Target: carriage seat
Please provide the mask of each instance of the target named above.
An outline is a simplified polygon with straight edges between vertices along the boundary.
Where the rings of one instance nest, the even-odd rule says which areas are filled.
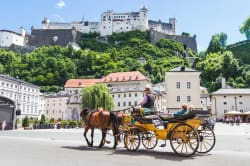
[[[160,116],[154,115],[147,115],[149,116],[145,116],[141,117],[143,116],[134,117],[135,119],[135,121],[137,121],[143,124],[151,124],[156,120],[162,120],[158,117]]]
[[[183,115],[180,115],[176,117],[170,117],[162,115],[159,115],[159,116],[161,119],[162,120],[165,122],[173,122],[184,121],[188,119],[192,119],[196,117],[196,112],[194,111],[190,111],[192,112],[189,112]]]

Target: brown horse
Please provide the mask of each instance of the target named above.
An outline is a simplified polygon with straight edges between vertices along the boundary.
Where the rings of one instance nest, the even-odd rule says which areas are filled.
[[[105,111],[101,109],[94,111],[87,109],[85,109],[81,111],[80,116],[81,116],[83,121],[84,121],[84,125],[85,129],[84,134],[85,139],[87,142],[88,146],[92,147],[93,145],[94,129],[97,128],[101,129],[102,133],[102,138],[98,148],[100,148],[104,145],[105,141],[106,134],[108,129],[110,129],[113,131],[114,139],[114,144],[113,148],[115,149],[118,143],[119,135],[118,123],[116,115],[113,112]],[[87,136],[86,136],[89,129],[91,129],[91,143],[88,139]]]

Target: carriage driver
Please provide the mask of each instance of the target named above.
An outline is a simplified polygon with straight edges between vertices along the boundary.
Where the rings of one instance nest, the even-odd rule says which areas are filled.
[[[140,104],[144,111],[144,114],[152,114],[149,112],[156,112],[156,110],[154,106],[155,98],[156,97],[152,94],[151,93],[150,87],[146,87],[144,90],[144,94],[145,93],[143,101]]]

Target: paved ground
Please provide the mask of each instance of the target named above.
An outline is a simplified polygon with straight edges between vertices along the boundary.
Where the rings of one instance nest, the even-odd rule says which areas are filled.
[[[101,149],[97,148],[91,148],[87,147],[82,135],[84,129],[66,129],[32,130],[28,131],[22,130],[0,132],[0,161],[1,165],[16,166],[45,166],[43,165],[52,166],[58,165],[63,166],[101,165],[106,166],[128,165],[143,166],[161,165],[176,166],[211,166],[233,166],[237,165],[244,166],[249,166],[250,160],[250,125],[246,124],[242,124],[239,126],[231,126],[227,124],[217,123],[215,127],[216,141],[216,145],[212,151],[206,154],[197,154],[191,157],[186,158],[180,157],[173,153],[168,143],[167,148],[160,148],[158,145],[156,149],[149,151],[142,148],[137,152],[130,152],[125,149],[121,143],[115,151],[108,145]],[[99,143],[98,137],[94,140]],[[96,135],[101,134],[97,130]]]

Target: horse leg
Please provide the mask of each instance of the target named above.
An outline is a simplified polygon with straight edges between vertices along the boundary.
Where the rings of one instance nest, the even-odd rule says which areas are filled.
[[[84,137],[88,145],[89,147],[90,145],[90,143],[87,137],[87,133],[89,129],[88,125],[86,128],[85,126]]]
[[[91,141],[90,146],[93,147],[93,142],[94,132],[94,128],[91,128]]]
[[[106,129],[102,129],[102,137],[99,147],[100,149],[104,144],[104,143],[106,135]]]
[[[118,140],[117,142],[118,138],[117,140],[118,136],[116,135],[114,135],[114,144],[113,149],[116,149],[117,144],[118,146]],[[113,133],[114,133],[114,132],[113,131]]]

